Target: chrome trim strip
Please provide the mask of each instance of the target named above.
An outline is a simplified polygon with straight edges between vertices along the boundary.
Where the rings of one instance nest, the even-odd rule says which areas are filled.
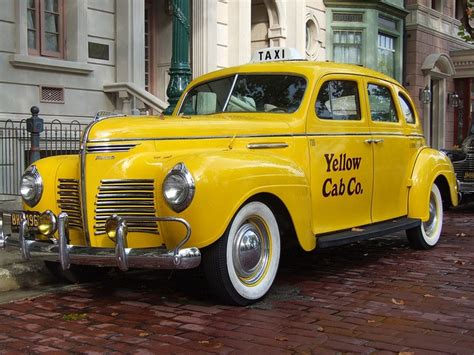
[[[128,259],[124,249],[128,247],[127,242],[127,226],[124,220],[120,217],[116,217],[117,224],[116,235],[115,257],[117,262],[119,269],[123,271],[128,271],[129,267]]]
[[[247,147],[249,149],[270,149],[287,148],[289,144],[285,143],[250,143],[252,144],[248,144]]]
[[[89,134],[92,127],[96,122],[100,122],[99,121],[97,114],[94,121],[89,124],[86,128],[84,132],[83,139],[81,144],[80,155],[80,169],[81,173],[80,186],[81,201],[82,217],[83,230],[86,243],[86,245],[90,246],[90,239],[88,221],[87,207],[86,184],[85,178],[86,172],[86,146],[88,139]]]
[[[112,145],[107,144],[103,145],[87,145],[86,147],[87,153],[93,154],[94,153],[98,153],[117,152],[127,152],[131,149],[137,146],[137,144],[124,144]]]
[[[300,133],[278,134],[260,134],[236,135],[202,136],[188,136],[166,137],[140,138],[118,138],[110,139],[90,140],[89,143],[108,142],[144,141],[159,141],[182,140],[193,140],[216,139],[250,138],[272,138],[295,137],[315,137],[338,136],[389,136],[412,137],[424,138],[424,136],[419,134],[411,134],[407,135],[399,133],[387,132],[372,132],[350,133],[341,133],[322,132],[318,133]]]
[[[100,191],[106,192],[113,191],[121,191],[125,189],[128,190],[148,191],[152,191],[155,189],[151,186],[131,185],[125,185],[125,184],[121,186],[109,185],[110,186],[105,185],[100,187]]]
[[[239,74],[236,74],[234,77],[234,79],[225,102],[223,108],[222,107],[222,112],[225,112],[231,97],[236,83],[239,76]]]
[[[125,184],[144,184],[142,183],[154,184],[154,180],[152,179],[104,179],[100,181],[105,184],[118,184],[116,183]]]
[[[115,199],[116,198],[153,198],[154,196],[153,192],[137,191],[133,193],[107,193],[99,192],[97,196],[99,198],[106,199],[111,198]]]
[[[101,118],[100,113],[104,113],[104,111],[99,111],[95,116],[93,121],[87,126],[84,132],[83,139],[81,143],[80,152],[80,163],[81,177],[80,186],[81,200],[82,216],[83,230],[87,246],[90,245],[90,236],[88,223],[87,204],[86,183],[85,179],[86,171],[86,148],[90,131],[94,124],[108,118],[121,117],[127,117],[123,114],[108,115]]]
[[[59,246],[59,258],[60,264],[63,270],[69,269],[70,265],[69,253],[68,252],[67,247],[69,240],[69,232],[68,217],[67,213],[63,212],[58,215],[58,224]]]
[[[28,248],[26,236],[28,233],[28,227],[25,215],[25,213],[22,213],[19,229],[19,241],[20,253],[22,257],[23,260],[29,260],[30,258],[29,248]]]
[[[6,246],[7,241],[8,237],[5,234],[3,228],[3,219],[4,219],[3,215],[3,211],[0,211],[0,249],[4,249]]]

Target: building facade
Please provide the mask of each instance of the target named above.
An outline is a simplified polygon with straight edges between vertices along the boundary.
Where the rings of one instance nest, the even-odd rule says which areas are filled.
[[[3,0],[0,15],[0,30],[3,34],[0,40],[0,86],[4,94],[0,98],[0,120],[19,120],[29,116],[29,108],[34,105],[39,106],[41,116],[47,121],[56,118],[88,122],[97,110],[118,111],[126,113],[142,111],[160,112],[167,107],[166,89],[168,85],[172,51],[172,28],[173,16],[179,16],[172,0]],[[313,0],[245,0],[239,1],[217,0],[190,0],[191,15],[187,22],[190,34],[190,60],[193,76],[250,61],[252,50],[267,46],[294,46],[312,60],[325,60],[326,19],[323,1]]]
[[[407,13],[404,9],[403,0],[379,1],[381,0],[357,1],[325,0],[327,28],[327,56],[329,60],[360,65],[382,72],[401,81],[403,73],[403,53],[404,45],[403,30],[404,19]]]
[[[466,42],[458,37],[458,30],[463,13],[463,0],[405,0],[406,8],[409,12],[406,21],[407,43],[406,70],[404,82],[417,104],[419,112],[423,120],[423,127],[428,143],[435,148],[448,148],[460,143],[460,139],[467,134],[467,128],[472,115],[472,79],[474,75],[474,68],[473,45]]]
[[[417,101],[429,142],[436,147],[455,145],[459,129],[463,132],[468,110],[464,110],[458,118],[459,111],[447,103],[448,94],[471,92],[472,62],[472,46],[456,37],[461,0],[379,0],[357,1],[321,0],[190,0],[190,18],[181,17],[179,8],[173,9],[174,0],[3,0],[0,15],[0,86],[3,94],[0,98],[0,120],[19,120],[30,116],[29,107],[39,105],[43,119],[77,120],[86,124],[98,110],[125,112],[160,112],[168,106],[166,93],[172,56],[173,19],[183,21],[189,32],[189,59],[193,77],[215,70],[248,62],[254,49],[270,46],[295,47],[310,60],[330,60],[359,64],[385,72],[407,85],[414,98],[418,98],[420,89],[429,88],[433,99],[428,105]],[[462,101],[466,105],[471,98]]]

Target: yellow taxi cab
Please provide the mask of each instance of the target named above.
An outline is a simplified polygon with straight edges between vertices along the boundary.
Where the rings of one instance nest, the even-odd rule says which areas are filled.
[[[285,48],[271,48],[257,52],[253,63],[217,71],[198,78],[186,88],[172,116],[99,117],[84,131],[80,154],[76,156],[59,156],[42,159],[29,166],[20,180],[25,210],[3,213],[3,219],[11,218],[12,232],[0,227],[0,244],[17,246],[25,259],[39,258],[59,267],[64,274],[81,272],[81,266],[96,267],[187,269],[202,266],[211,291],[224,303],[245,305],[259,300],[269,291],[276,276],[281,254],[285,253],[284,242],[294,239],[306,251],[335,246],[405,230],[411,247],[428,250],[439,242],[443,221],[443,206],[458,205],[458,191],[452,165],[446,155],[426,145],[417,113],[407,91],[395,80],[375,71],[353,65],[292,60],[295,51]]]

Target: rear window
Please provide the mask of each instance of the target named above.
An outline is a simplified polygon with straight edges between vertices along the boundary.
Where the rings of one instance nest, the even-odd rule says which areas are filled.
[[[404,116],[407,123],[411,124],[415,124],[416,122],[414,111],[409,101],[404,95],[400,94],[399,95],[399,100],[403,115]]]

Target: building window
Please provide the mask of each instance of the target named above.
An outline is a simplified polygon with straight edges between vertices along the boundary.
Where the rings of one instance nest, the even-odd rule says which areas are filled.
[[[435,10],[439,12],[442,12],[442,0],[431,0],[431,7],[434,11]]]
[[[339,62],[355,64],[361,64],[362,38],[362,33],[358,31],[334,31],[333,34],[334,39],[333,42],[334,56],[333,54],[334,61]]]
[[[27,16],[28,34],[28,46],[30,54],[52,57],[63,57],[63,36],[64,32],[63,25],[63,0],[28,0]]]
[[[384,34],[378,33],[378,55],[377,66],[379,71],[390,76],[394,77],[395,61],[395,38]]]

